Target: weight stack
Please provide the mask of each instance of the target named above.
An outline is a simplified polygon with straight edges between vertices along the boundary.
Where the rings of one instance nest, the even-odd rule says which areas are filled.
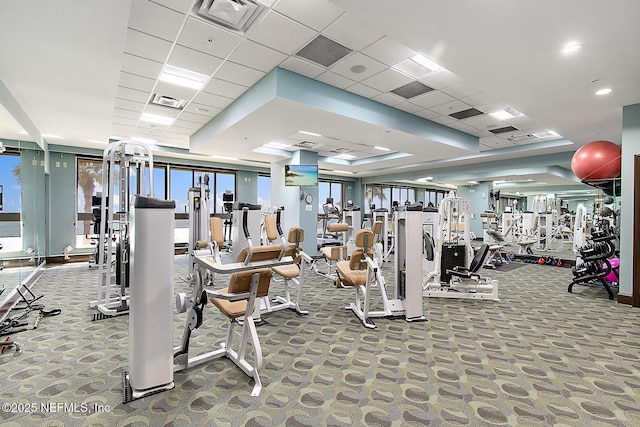
[[[446,271],[458,266],[466,266],[466,256],[465,245],[443,245],[442,248],[441,260],[440,283],[448,283],[450,280],[450,275]]]

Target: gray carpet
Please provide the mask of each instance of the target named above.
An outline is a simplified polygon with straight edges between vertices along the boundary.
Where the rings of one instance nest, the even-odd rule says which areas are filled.
[[[424,299],[426,322],[408,323],[402,320],[376,319],[377,330],[368,330],[344,307],[354,298],[352,289],[337,289],[327,280],[311,273],[303,305],[312,313],[304,317],[287,310],[265,316],[269,324],[258,328],[264,355],[261,376],[264,386],[260,397],[249,396],[254,382],[227,359],[220,359],[175,375],[175,389],[123,405],[121,377],[128,364],[128,329],[126,316],[91,322],[94,311],[87,306],[97,273],[84,264],[48,267],[34,288],[48,309],[62,308],[62,315],[42,319],[37,329],[15,335],[24,350],[16,358],[10,352],[0,356],[0,400],[19,413],[0,411],[2,426],[348,426],[632,426],[640,424],[640,311],[608,300],[605,290],[596,286],[576,286],[572,295],[566,289],[571,277],[570,269],[526,264],[510,272],[481,270],[482,274],[499,281],[501,301]],[[192,355],[212,349],[225,334],[225,319],[209,304],[203,326],[193,334]],[[176,257],[175,290],[186,290],[187,286],[178,278],[186,273],[186,256]],[[178,344],[184,325],[184,314],[175,316],[174,342]],[[385,271],[393,267],[385,263]]]

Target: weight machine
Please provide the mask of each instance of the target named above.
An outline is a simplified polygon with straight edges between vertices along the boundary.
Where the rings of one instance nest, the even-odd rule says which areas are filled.
[[[474,251],[471,245],[469,230],[470,206],[466,199],[457,196],[451,191],[448,196],[442,200],[438,212],[439,226],[438,230],[440,234],[435,247],[435,269],[427,274],[423,286],[423,295],[429,297],[436,297],[470,299],[487,299],[498,300],[498,281],[480,277],[477,272],[482,266],[488,253],[489,245],[483,244],[478,254],[474,255]]]
[[[248,241],[252,235],[259,239],[261,223],[261,207],[260,205],[237,201],[233,203],[232,220],[232,242],[233,240],[232,250],[233,260],[237,259],[241,251],[249,245]],[[244,224],[245,220],[248,233],[244,232]],[[244,211],[245,207],[247,209],[246,218]]]
[[[196,251],[207,248],[211,251],[212,249],[210,226],[209,201],[209,175],[205,173],[204,178],[200,177],[197,187],[190,188],[188,192],[189,212],[189,232],[188,243],[189,265],[189,275],[193,274],[195,263],[194,259]]]
[[[388,209],[384,208],[371,209],[372,220],[372,224],[375,224],[379,220],[382,224],[382,228],[380,233],[382,246],[382,252],[384,255],[383,260],[387,261],[386,260],[392,248],[389,241],[389,214]]]
[[[112,316],[127,314],[129,309],[127,289],[129,285],[129,257],[130,199],[134,194],[149,195],[153,198],[153,156],[149,147],[142,143],[128,140],[111,142],[104,150],[102,175],[103,183],[103,194],[100,207],[100,217],[105,225],[99,227],[98,256],[98,279],[96,300],[90,302],[90,307],[96,307],[103,315]],[[145,166],[149,167],[149,187],[147,192]]]

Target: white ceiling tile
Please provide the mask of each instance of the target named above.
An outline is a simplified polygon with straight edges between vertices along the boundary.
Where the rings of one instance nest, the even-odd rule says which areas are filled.
[[[114,108],[114,117],[120,117],[138,120],[140,116],[140,112],[128,110],[126,110],[118,108]]]
[[[261,44],[272,48],[289,55],[296,52],[314,38],[317,33],[313,30],[272,10],[266,14],[264,18],[259,24],[249,31],[247,38]]]
[[[146,113],[166,117],[176,118],[180,114],[181,110],[176,109],[164,106],[157,105],[153,104],[148,104],[143,112]]]
[[[354,81],[335,73],[331,72],[332,71],[328,71],[315,78],[317,80],[323,82],[335,87],[343,89],[353,85]]]
[[[404,98],[398,96],[393,94],[387,93],[380,93],[382,94],[376,96],[372,98],[373,100],[390,106],[394,106],[399,104],[403,102]]]
[[[224,108],[230,104],[234,100],[232,99],[213,94],[205,92],[200,92],[193,100],[193,102],[207,106],[218,108]]]
[[[389,68],[361,82],[361,83],[381,91],[382,92],[387,92],[395,89],[413,81],[411,78],[392,69]]]
[[[230,53],[240,44],[243,39],[242,37],[194,18],[189,17],[177,40],[177,44],[183,46],[221,58],[227,58]]]
[[[393,66],[402,61],[415,55],[417,53],[400,43],[386,36],[363,49],[361,52],[389,66]]]
[[[198,123],[202,124],[206,123],[210,121],[210,117],[205,116],[198,114],[191,114],[193,113],[183,111],[180,115],[179,118],[180,120],[184,120]]]
[[[485,146],[491,149],[510,147],[514,147],[515,145],[514,143],[508,140],[493,136],[488,136],[480,139],[480,143]]]
[[[463,81],[463,79],[446,69],[442,68],[437,71],[429,75],[419,79],[419,81],[435,89],[440,89],[448,87]]]
[[[477,94],[481,92],[478,88],[469,82],[465,81],[447,87],[440,90],[458,99]]]
[[[410,102],[425,108],[430,108],[453,101],[454,99],[453,97],[437,90],[434,90],[418,96],[411,99]]]
[[[146,104],[122,99],[116,99],[114,105],[115,108],[118,108],[126,110],[139,112],[141,113],[144,109]]]
[[[505,125],[501,121],[493,117],[486,114],[482,114],[484,115],[479,115],[460,120],[468,125],[481,129],[486,129],[500,127]]]
[[[388,68],[386,65],[356,51],[354,54],[348,56],[331,67],[330,66],[330,71],[352,80],[355,81],[361,81],[378,73]],[[366,67],[366,70],[360,73],[356,73],[351,70],[355,66],[362,66]]]
[[[418,106],[414,104],[412,104],[406,101],[402,101],[398,104],[394,105],[394,108],[402,110],[413,114],[419,111],[423,110],[423,108]]]
[[[171,9],[175,10],[181,13],[186,14],[191,8],[194,0],[153,0],[153,1]]]
[[[466,131],[466,133],[468,133],[479,138],[485,137],[487,135],[487,131],[485,130],[483,130],[473,127],[472,128]]]
[[[273,9],[278,12],[315,30],[320,31],[326,27],[345,12],[342,9],[325,0],[307,0],[303,1],[297,0],[279,0]]]
[[[181,86],[170,84],[166,82],[158,81],[154,91],[154,93],[162,96],[166,96],[187,101],[191,100],[197,91],[193,89]]]
[[[112,123],[114,124],[130,126],[136,126],[138,121],[137,119],[133,119],[121,117],[114,116],[112,119]]]
[[[121,71],[118,85],[120,86],[142,91],[151,92],[155,84],[155,80],[150,78],[145,77]]]
[[[474,129],[474,128],[459,121],[455,121],[450,123],[446,125],[451,128],[463,131],[468,130],[470,131]]]
[[[250,40],[244,40],[230,56],[228,59],[233,62],[266,72],[270,71],[286,59],[287,55],[275,50],[257,43]]]
[[[150,135],[156,136],[160,136],[167,130],[168,126],[139,121],[137,125],[136,133],[144,133]]]
[[[183,111],[206,116],[210,118],[214,116],[222,110],[222,108],[217,108],[212,106],[191,102],[183,110]]]
[[[169,127],[165,133],[164,136],[168,137],[169,138],[181,138],[187,137],[191,135],[195,132],[195,131],[196,130],[178,127],[177,128],[174,124],[173,126]]]
[[[178,34],[185,18],[184,14],[147,0],[137,0],[132,2],[128,27],[133,29],[168,41],[173,42]]]
[[[302,59],[292,56],[280,64],[280,67],[285,69],[305,76],[310,78],[314,78],[323,73],[325,70],[324,68]]]
[[[436,117],[440,117],[441,115],[430,110],[426,109],[421,110],[414,113],[413,114],[429,120],[431,120]]]
[[[443,115],[447,115],[461,111],[471,108],[469,105],[459,100],[456,100],[440,105],[434,107],[430,107],[431,110],[439,113]]]
[[[212,93],[218,95],[229,98],[236,98],[243,94],[248,88],[245,86],[222,80],[216,78],[212,78],[203,89],[204,92]]]
[[[177,45],[172,52],[167,62],[168,64],[211,76],[213,74],[223,61],[223,60],[217,57],[200,52],[183,46]]]
[[[438,115],[440,116],[430,118],[431,121],[445,125],[447,125],[452,123],[456,121],[457,120],[449,116],[443,115]]]
[[[150,78],[155,81],[159,76],[163,66],[163,63],[153,61],[133,55],[125,53],[123,56],[122,71],[139,76]]]
[[[347,88],[347,90],[356,94],[367,98],[371,98],[381,93],[381,92],[368,86],[358,83],[354,85]]]
[[[127,34],[124,53],[127,53],[155,61],[164,63],[172,47],[172,43],[165,40],[142,33],[131,29],[127,29]]]
[[[483,108],[477,108],[483,106],[495,101],[495,98],[485,92],[479,92],[479,93],[469,96],[459,98],[464,102],[485,112]]]
[[[135,126],[130,126],[115,124],[114,123],[111,127],[111,134],[114,135],[124,137],[129,137],[135,132],[136,128]]]
[[[194,131],[200,129],[203,125],[200,123],[183,120],[176,120],[173,125],[172,128],[177,128],[190,129]]]
[[[215,74],[215,77],[227,81],[245,86],[250,87],[262,78],[267,73],[240,65],[230,61],[225,61]]]
[[[116,97],[122,99],[138,102],[145,103],[149,100],[149,93],[147,92],[135,90],[120,86],[117,87]]]
[[[323,31],[324,34],[336,41],[354,50],[361,50],[382,38],[384,34],[358,20],[353,14],[348,13],[343,15],[339,18]]]

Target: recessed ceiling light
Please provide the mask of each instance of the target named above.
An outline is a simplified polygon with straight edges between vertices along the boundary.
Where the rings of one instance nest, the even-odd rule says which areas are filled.
[[[608,94],[612,92],[612,89],[610,88],[604,88],[595,92],[596,95],[604,95]]]
[[[391,151],[391,150],[385,147],[377,146],[374,147],[374,148],[381,151]]]
[[[522,113],[514,108],[505,108],[507,109],[497,111],[492,113],[490,113],[490,115],[500,120],[506,120],[510,119],[514,117],[517,117],[522,115]]]
[[[161,81],[193,89],[200,90],[208,79],[208,76],[197,72],[167,64],[165,64],[159,79]]]
[[[468,181],[468,183],[474,185],[478,184],[478,181]]]
[[[582,45],[580,43],[574,42],[573,42],[565,44],[561,50],[562,55],[563,54],[570,54],[576,52],[581,49]]]
[[[176,118],[147,113],[143,113],[140,120],[145,122],[168,126],[172,125]]]
[[[435,71],[441,68],[441,66],[435,62],[427,58],[420,54],[417,54],[410,59],[431,71]]]
[[[209,109],[201,107],[199,107],[194,110],[197,112],[204,113],[208,113],[209,111]]]
[[[357,73],[357,74],[365,72],[367,68],[363,65],[355,65],[350,69],[353,73]]]
[[[274,142],[271,142],[264,144],[263,147],[268,148],[279,149],[283,149],[290,146],[290,145],[282,143]]]
[[[332,157],[345,160],[351,160],[356,158],[357,156],[349,154],[344,153]]]
[[[352,174],[354,173],[352,172],[340,170],[333,170],[333,172],[337,173]]]
[[[59,139],[64,139],[64,137],[58,135],[52,134],[42,134],[42,136],[46,138]]]
[[[545,131],[534,133],[533,134],[534,137],[540,138],[553,137],[560,136],[559,134],[554,131],[548,130],[550,131]]]
[[[427,177],[422,178],[422,180],[427,181],[429,181],[435,179],[431,176],[427,176]]]
[[[320,134],[307,131],[300,130],[299,133],[306,134],[306,135],[315,136],[319,137],[323,135]]]
[[[232,157],[227,156],[215,155],[210,155],[209,157],[217,159],[228,160],[230,160],[237,161],[241,159]]]

